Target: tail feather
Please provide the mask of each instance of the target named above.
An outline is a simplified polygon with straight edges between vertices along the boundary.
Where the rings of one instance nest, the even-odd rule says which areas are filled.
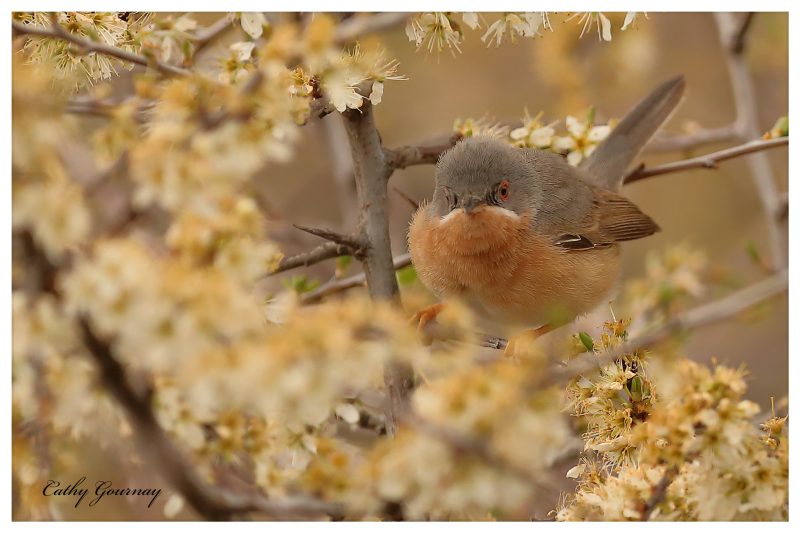
[[[589,175],[597,185],[615,191],[621,187],[625,172],[645,145],[672,113],[680,102],[685,88],[685,78],[681,75],[663,83],[631,110],[618,124],[610,134],[581,166]]]

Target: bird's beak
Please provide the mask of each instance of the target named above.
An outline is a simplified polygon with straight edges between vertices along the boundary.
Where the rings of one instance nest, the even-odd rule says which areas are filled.
[[[484,200],[478,197],[469,195],[463,198],[461,205],[467,215],[471,214],[476,209],[484,203]]]

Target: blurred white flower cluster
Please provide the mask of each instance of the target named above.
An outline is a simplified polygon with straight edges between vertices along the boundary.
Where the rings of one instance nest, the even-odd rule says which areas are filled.
[[[405,424],[397,438],[382,443],[371,451],[364,466],[354,467],[349,498],[351,505],[365,513],[379,515],[388,502],[401,503],[405,519],[484,519],[488,517],[522,519],[528,516],[530,505],[548,489],[548,467],[577,442],[559,405],[561,393],[556,387],[537,389],[535,365],[521,366],[504,360],[487,366],[472,366],[431,381],[417,389],[411,402],[417,420]]]
[[[51,80],[40,71],[23,66],[18,55],[13,62],[14,85],[12,91],[12,104],[14,108],[14,120],[12,154],[15,172],[12,191],[13,205],[12,222],[15,229],[27,229],[52,261],[60,260],[66,252],[80,244],[88,237],[91,226],[91,215],[85,201],[83,188],[72,179],[64,157],[66,148],[64,140],[78,134],[75,125],[58,119],[57,114],[64,101],[59,95],[41,96],[48,93]]]

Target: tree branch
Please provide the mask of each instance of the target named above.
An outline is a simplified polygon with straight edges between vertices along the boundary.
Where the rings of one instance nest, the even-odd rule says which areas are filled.
[[[711,153],[703,156],[677,161],[654,167],[649,169],[642,165],[630,172],[623,180],[626,185],[649,177],[696,168],[713,169],[718,168],[718,163],[729,159],[780,146],[788,145],[789,141],[788,136],[766,140],[755,140],[741,145]]]
[[[755,138],[760,136],[757,105],[754,81],[744,54],[745,35],[752,24],[753,13],[747,15],[743,21],[737,23],[736,16],[732,13],[714,13],[718,28],[720,41],[726,53],[725,57],[730,76],[737,113],[736,122],[744,138]],[[786,237],[784,229],[780,223],[779,216],[781,207],[780,198],[769,161],[765,154],[760,154],[747,160],[760,199],[765,217],[769,239],[773,269],[780,270],[786,267]]]
[[[675,134],[664,132],[656,135],[645,147],[644,152],[650,154],[654,153],[680,151],[686,151],[694,149],[704,145],[716,143],[728,142],[742,138],[743,136],[737,123],[733,123],[728,125],[715,128],[701,129],[695,132],[688,134]]]
[[[332,242],[327,242],[307,252],[284,258],[280,261],[278,267],[266,276],[270,276],[300,267],[307,267],[328,259],[349,255],[354,255],[354,250],[349,246]]]
[[[656,507],[662,503],[666,497],[669,486],[678,474],[679,470],[676,466],[670,466],[665,471],[662,477],[657,484],[653,487],[651,495],[641,512],[641,521],[648,521]]]
[[[362,260],[365,277],[370,295],[373,299],[399,302],[399,293],[391,250],[389,228],[387,183],[393,169],[387,162],[375,123],[371,102],[365,99],[360,109],[344,111],[342,117],[350,146],[357,192],[360,206],[360,226],[363,239],[370,244]],[[406,410],[413,385],[413,369],[406,363],[390,362],[385,370],[384,377],[388,398],[386,409],[387,430],[391,435],[396,432],[398,416]]]
[[[234,17],[232,14],[227,14],[209,26],[196,32],[192,40],[194,44],[193,59],[200,52],[207,47],[233,27]]]
[[[309,234],[325,239],[334,243],[350,247],[355,255],[365,252],[369,245],[367,240],[362,237],[342,234],[327,229],[310,227],[294,224],[294,227]]]
[[[85,319],[81,319],[79,323],[84,342],[99,370],[101,380],[105,387],[121,406],[137,429],[136,433],[142,445],[159,464],[159,472],[179,491],[198,513],[211,520],[231,519],[242,513],[256,511],[278,518],[297,518],[341,513],[337,506],[309,498],[294,498],[283,501],[270,500],[255,493],[249,495],[232,493],[206,484],[197,474],[192,466],[174,445],[158,423],[151,408],[148,394],[136,392],[127,379],[125,370],[113,355],[111,346],[96,336]]]
[[[84,53],[96,53],[113,57],[120,60],[155,69],[166,75],[176,75],[185,76],[192,75],[191,71],[162,62],[156,59],[137,54],[112,46],[93,41],[70,33],[57,23],[53,23],[50,28],[43,28],[30,24],[24,24],[17,21],[12,21],[13,34],[34,36],[62,40],[78,46]]]
[[[453,133],[444,141],[439,143],[428,145],[409,145],[394,149],[385,149],[384,152],[388,164],[395,169],[400,169],[415,165],[430,164],[436,164],[441,154],[454,146],[461,137],[458,133]]]

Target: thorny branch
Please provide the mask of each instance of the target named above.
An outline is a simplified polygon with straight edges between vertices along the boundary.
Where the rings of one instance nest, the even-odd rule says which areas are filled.
[[[310,251],[292,256],[283,258],[279,263],[277,268],[267,275],[273,275],[300,267],[307,267],[328,259],[349,255],[353,255],[353,249],[349,246],[333,242],[329,242],[318,246]]]

